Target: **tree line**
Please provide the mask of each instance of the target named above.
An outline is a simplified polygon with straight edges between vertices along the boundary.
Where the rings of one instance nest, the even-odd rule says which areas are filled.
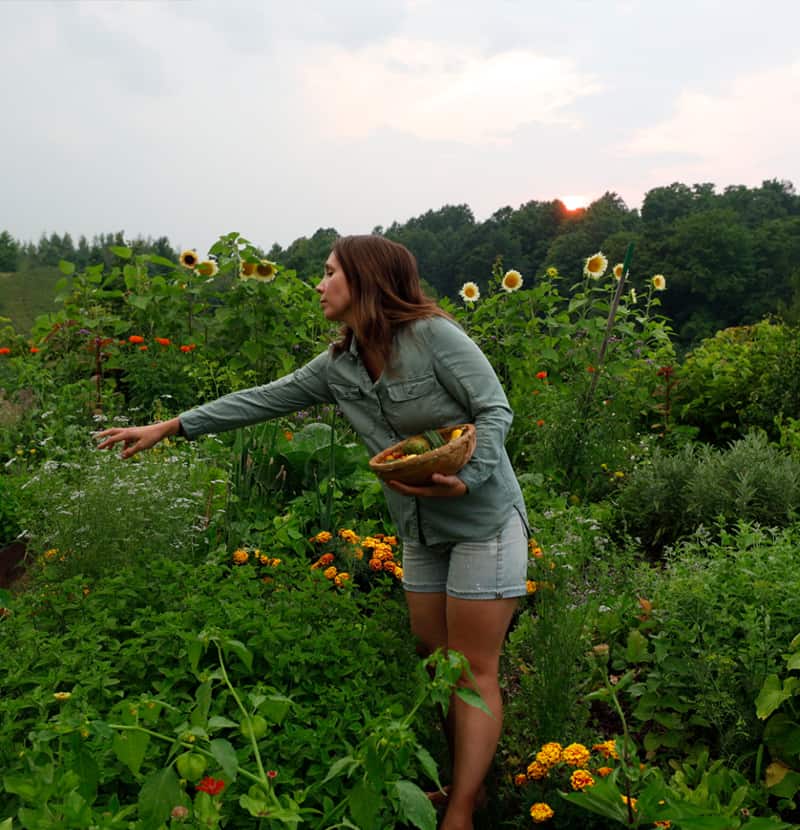
[[[631,273],[633,284],[644,285],[654,274],[664,274],[668,288],[661,296],[661,311],[671,322],[680,343],[688,345],[727,327],[751,323],[771,315],[796,323],[800,321],[800,198],[791,182],[773,179],[752,188],[736,184],[718,192],[714,184],[673,184],[648,191],[640,209],[630,209],[616,193],[608,192],[583,209],[569,211],[560,200],[530,201],[516,208],[505,206],[480,223],[468,205],[448,205],[374,231],[409,246],[418,259],[421,275],[436,295],[456,299],[461,286],[467,279],[486,289],[495,260],[502,256],[504,267],[520,271],[529,285],[553,266],[561,273],[563,292],[581,279],[584,258],[601,249],[612,264],[621,261],[629,243],[636,246]],[[17,242],[6,231],[0,234],[0,271],[24,270],[29,264],[56,264],[63,258],[82,266],[112,259],[108,246],[126,244],[138,252],[157,253],[172,259],[178,256],[166,238],[125,240],[123,232],[95,236],[90,243],[82,236],[76,246],[67,234],[42,236],[38,244]],[[311,280],[318,275],[338,233],[335,228],[321,228],[309,237],[300,237],[284,248],[275,243],[265,255]]]

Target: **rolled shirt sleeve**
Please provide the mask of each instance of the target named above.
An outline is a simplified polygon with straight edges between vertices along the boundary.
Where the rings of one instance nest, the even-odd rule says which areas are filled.
[[[330,352],[326,351],[305,365],[286,376],[264,385],[232,393],[182,413],[179,418],[184,435],[191,439],[203,434],[222,432],[249,425],[292,413],[318,403],[333,403],[334,399],[327,380]]]
[[[513,419],[513,413],[495,371],[479,347],[455,324],[440,319],[436,321],[435,351],[436,359],[434,367],[438,380],[453,398],[469,413],[470,419],[475,425],[477,440],[472,458],[458,474],[470,490],[477,488],[491,476],[505,456],[505,440]]]

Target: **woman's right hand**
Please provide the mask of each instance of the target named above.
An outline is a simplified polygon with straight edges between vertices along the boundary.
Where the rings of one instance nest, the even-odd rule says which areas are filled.
[[[124,447],[120,457],[125,459],[143,450],[149,449],[166,437],[177,434],[180,428],[180,422],[177,417],[167,421],[155,423],[140,427],[112,428],[94,434],[95,439],[103,439],[98,445],[97,449],[106,449],[117,443],[122,442]]]

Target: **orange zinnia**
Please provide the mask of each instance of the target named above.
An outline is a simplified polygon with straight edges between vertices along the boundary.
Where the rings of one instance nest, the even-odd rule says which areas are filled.
[[[139,344],[144,343],[144,337],[137,335],[131,335],[127,340],[132,344]]]

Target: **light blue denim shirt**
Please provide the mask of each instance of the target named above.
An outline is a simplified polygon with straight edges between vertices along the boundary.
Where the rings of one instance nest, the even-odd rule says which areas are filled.
[[[231,394],[179,415],[183,431],[189,439],[205,433],[216,433],[286,415],[318,403],[336,403],[372,455],[405,438],[428,429],[468,422],[475,423],[477,443],[472,458],[458,474],[469,489],[465,496],[446,498],[407,497],[383,485],[388,506],[401,538],[417,540],[427,544],[489,539],[504,525],[512,511],[517,509],[527,526],[524,500],[504,445],[513,416],[505,394],[494,371],[484,354],[459,326],[445,317],[428,317],[401,328],[396,336],[391,362],[374,383],[360,358],[355,338],[349,351],[335,355],[331,348],[287,376],[267,384]]]

